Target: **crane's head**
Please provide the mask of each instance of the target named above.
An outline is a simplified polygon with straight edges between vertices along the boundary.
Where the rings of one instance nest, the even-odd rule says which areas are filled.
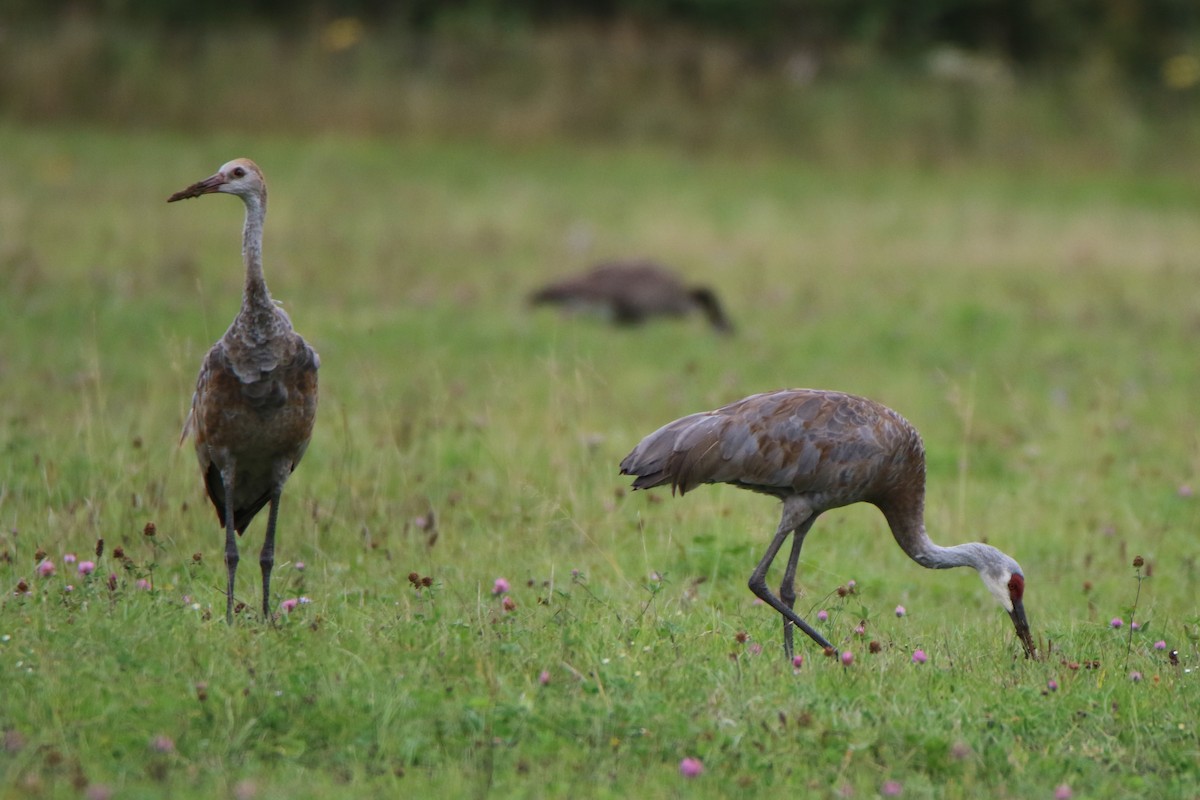
[[[1023,604],[1025,582],[1022,570],[1015,560],[995,548],[981,545],[988,550],[986,563],[980,565],[978,570],[981,578],[987,587],[1009,614],[1013,622],[1018,637],[1021,641],[1027,658],[1036,658],[1036,649],[1029,627]]]
[[[236,195],[246,199],[252,197],[266,198],[266,186],[262,171],[252,160],[239,158],[225,163],[215,174],[184,189],[170,196],[167,202],[172,202],[184,199],[192,198],[211,193],[227,193]]]

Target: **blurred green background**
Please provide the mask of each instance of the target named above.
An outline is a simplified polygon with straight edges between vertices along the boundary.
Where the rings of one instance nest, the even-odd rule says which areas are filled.
[[[316,134],[332,132],[411,137],[467,137],[533,145],[565,139],[616,144],[665,144],[692,152],[784,153],[819,162],[939,164],[982,161],[1006,167],[1195,169],[1200,139],[1200,7],[1190,0],[1054,0],[922,0],[900,3],[865,0],[638,0],[560,4],[535,0],[385,3],[376,1],[211,3],[135,1],[91,2],[9,0],[0,7],[0,114],[27,122],[87,122],[119,127]]]

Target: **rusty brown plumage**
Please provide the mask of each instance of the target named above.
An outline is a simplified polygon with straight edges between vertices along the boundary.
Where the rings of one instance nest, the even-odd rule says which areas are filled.
[[[922,439],[912,425],[894,410],[863,397],[822,390],[790,389],[754,395],[715,410],[685,416],[648,435],[620,464],[622,474],[634,475],[633,489],[646,489],[665,485],[682,494],[704,483],[726,483],[779,498],[783,503],[783,516],[774,538],[750,579],[750,589],[784,616],[784,647],[791,658],[793,624],[825,648],[833,646],[794,612],[796,568],[803,540],[817,516],[828,510],[864,501],[881,509],[899,546],[916,562],[928,568],[972,566],[1009,614],[1028,657],[1036,654],[1023,607],[1024,575],[1016,561],[995,548],[978,542],[942,548],[930,541],[924,526],[925,458]],[[788,534],[795,536],[778,598],[766,586],[766,572]]]
[[[571,309],[594,309],[606,314],[615,324],[636,325],[656,316],[679,317],[697,311],[701,312],[716,331],[723,333],[733,333],[733,326],[712,289],[702,286],[687,286],[675,272],[651,261],[614,261],[598,264],[586,273],[549,284],[533,292],[528,299],[532,305],[551,304]]]
[[[242,305],[231,326],[203,359],[183,437],[192,436],[209,497],[226,532],[227,621],[232,622],[235,574],[239,558],[236,539],[264,506],[269,506],[269,519],[260,558],[263,580],[263,618],[270,618],[270,578],[274,560],[274,543],[279,501],[286,481],[307,450],[314,425],[318,398],[318,355],[293,328],[287,314],[272,300],[262,273],[261,247],[267,195],[262,171],[248,159],[237,159],[222,166],[216,174],[169,197],[169,202],[216,192],[238,195],[247,206],[242,245],[246,279]]]

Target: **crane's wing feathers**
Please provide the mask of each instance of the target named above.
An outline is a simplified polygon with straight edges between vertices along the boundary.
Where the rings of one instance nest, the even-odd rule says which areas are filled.
[[[837,491],[849,486],[866,493],[890,467],[921,445],[914,429],[897,414],[868,399],[833,392],[793,389],[755,395],[713,411],[690,415],[672,422],[646,437],[621,463],[621,472],[635,476],[634,489],[668,485],[682,494],[704,483],[727,483],[778,496],[800,492],[825,494],[827,502],[838,503]]]

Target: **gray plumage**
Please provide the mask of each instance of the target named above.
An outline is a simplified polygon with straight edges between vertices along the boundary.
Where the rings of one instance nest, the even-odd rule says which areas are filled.
[[[689,286],[675,273],[650,261],[617,261],[598,264],[586,273],[549,284],[532,293],[528,299],[532,305],[550,304],[572,309],[598,310],[619,325],[638,325],[655,316],[680,317],[697,311],[703,314],[711,326],[720,333],[733,333],[733,327],[714,291],[706,286]]]
[[[818,516],[828,510],[859,502],[875,504],[885,516],[897,543],[909,557],[926,568],[975,567],[984,583],[1009,614],[1027,657],[1036,656],[1023,605],[1024,575],[1016,561],[993,546],[977,542],[941,548],[930,540],[924,526],[925,458],[922,440],[915,428],[895,411],[868,399],[832,391],[792,389],[754,395],[718,409],[687,416],[669,423],[643,439],[620,464],[621,473],[635,476],[634,490],[666,485],[682,494],[704,483],[726,483],[779,498],[783,504],[782,518],[769,547],[749,579],[750,590],[784,616],[784,649],[791,658],[793,624],[823,647],[833,646],[794,612],[796,567],[804,538]],[[794,537],[778,598],[767,588],[766,572],[788,535]]]
[[[260,556],[263,619],[270,619],[270,587],[278,507],[284,485],[306,451],[314,426],[318,395],[318,355],[293,328],[289,317],[271,298],[262,273],[262,235],[268,194],[261,170],[249,159],[236,159],[223,165],[217,173],[169,197],[170,202],[216,192],[240,196],[247,208],[243,236],[243,256],[246,278],[241,309],[221,339],[213,345],[202,363],[183,437],[191,433],[209,497],[226,532],[225,559],[227,570],[227,622],[232,622],[235,578],[239,556],[235,533],[240,536],[263,506],[269,505],[267,529]]]

